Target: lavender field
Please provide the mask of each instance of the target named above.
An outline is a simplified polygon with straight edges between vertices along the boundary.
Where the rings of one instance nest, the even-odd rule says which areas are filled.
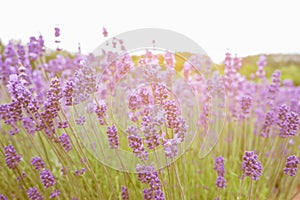
[[[102,49],[99,54],[84,55],[79,49],[77,53],[69,53],[60,47],[60,28],[55,28],[53,38],[57,45],[57,50],[46,49],[43,35],[33,36],[26,42],[13,42],[0,46],[0,193],[0,200],[13,199],[70,199],[74,200],[93,199],[158,199],[183,199],[188,200],[213,199],[300,199],[300,175],[298,171],[300,146],[299,129],[300,99],[300,88],[292,80],[283,77],[281,71],[269,65],[266,56],[261,55],[256,61],[253,73],[246,76],[242,72],[247,71],[240,58],[225,52],[223,65],[215,65],[207,55],[199,55],[188,52],[156,52],[148,49],[138,54],[126,51],[126,41],[114,37],[105,44],[111,49]],[[107,32],[104,28],[103,35],[107,38]]]

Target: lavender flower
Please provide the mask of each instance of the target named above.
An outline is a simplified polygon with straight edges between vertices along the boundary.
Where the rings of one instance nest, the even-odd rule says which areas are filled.
[[[298,131],[299,121],[299,117],[297,113],[293,112],[288,112],[290,113],[287,113],[285,121],[281,124],[281,128],[279,136],[283,138],[285,138],[289,136],[295,136]]]
[[[21,160],[21,156],[17,154],[17,152],[13,146],[14,145],[9,145],[5,147],[4,146],[5,156],[5,160],[7,167],[9,167],[11,169],[15,169],[18,164]]]
[[[153,199],[154,197],[154,191],[161,191],[161,186],[162,188],[161,182],[158,176],[158,172],[156,171],[152,165],[148,166],[142,166],[138,164],[136,168],[136,170],[138,174],[138,180],[145,184],[147,184],[151,187],[148,189],[146,189],[142,192],[144,192],[144,199]],[[158,193],[156,195],[161,198],[164,198],[164,195],[160,193],[156,192]]]
[[[157,200],[165,200],[164,194],[163,191],[159,190],[155,190],[154,193],[154,199]]]
[[[220,176],[224,177],[225,171],[224,167],[224,163],[225,159],[221,156],[220,156],[216,158],[215,161],[214,170],[217,171],[218,175],[219,176]]]
[[[45,168],[45,164],[41,158],[39,157],[33,157],[31,161],[31,163],[34,167],[35,170],[41,170]]]
[[[132,149],[135,156],[143,160],[147,160],[148,158],[148,153],[149,152],[145,151],[142,141],[142,139],[137,135],[132,134],[128,136],[128,139],[129,145]]]
[[[216,185],[217,187],[222,189],[226,188],[226,181],[224,177],[222,176],[218,176],[216,181]]]
[[[44,170],[40,172],[40,179],[42,183],[45,188],[49,188],[50,186],[54,186],[56,184],[56,180],[55,179],[49,170]]]
[[[59,141],[62,145],[65,151],[68,152],[72,150],[71,141],[69,137],[66,133],[64,133],[60,136],[59,137],[58,141],[59,139]]]
[[[163,143],[164,151],[167,158],[175,158],[173,157],[177,156],[178,152],[178,144],[180,143],[178,139],[176,138],[172,139],[164,140]]]
[[[102,103],[98,106],[97,107],[95,111],[96,114],[98,118],[100,125],[104,125],[106,122],[105,118],[106,118],[107,105],[103,102],[104,103]]]
[[[1,194],[0,195],[0,200],[8,200],[8,199],[5,195]]]
[[[27,195],[30,200],[43,200],[44,198],[36,188],[29,188],[31,189],[27,190]]]
[[[150,188],[146,189],[143,189],[143,199],[146,200],[153,200],[153,190]]]
[[[60,194],[60,190],[56,189],[54,191],[50,193],[50,199],[52,199],[58,197]]]
[[[67,121],[59,121],[58,124],[58,128],[67,128],[69,125]]]
[[[65,88],[63,90],[63,95],[65,98],[65,105],[68,106],[72,106],[73,102],[73,98],[72,95],[73,97],[74,88],[74,84],[72,80],[68,81],[67,80]]]
[[[268,111],[266,114],[265,120],[260,134],[263,137],[267,137],[265,138],[269,137],[271,129],[271,126],[275,123],[276,119],[275,112],[271,111]]]
[[[56,27],[54,28],[55,32],[55,37],[59,37],[60,35],[60,28]]]
[[[129,196],[128,189],[126,187],[122,186],[122,192],[121,197],[122,195],[122,200],[129,200]]]
[[[119,144],[118,133],[116,128],[114,124],[110,127],[107,127],[107,133],[109,144],[111,149],[117,149],[119,148]]]
[[[261,79],[265,78],[265,76],[266,72],[265,72],[264,68],[266,65],[266,57],[263,55],[262,54],[259,58],[259,61],[257,63],[258,69],[256,73],[256,76]]]
[[[298,169],[299,159],[294,155],[290,156],[286,159],[286,165],[284,169],[284,174],[286,174],[290,176],[295,176]]]
[[[249,115],[252,103],[252,97],[248,96],[242,96],[240,100],[241,117],[243,119],[248,117]]]
[[[166,100],[163,105],[163,107],[165,111],[166,115],[167,123],[168,128],[174,128],[176,126],[177,118],[177,117],[179,113],[178,108],[174,100]]]
[[[258,156],[252,151],[246,151],[244,156],[243,157],[242,169],[244,173],[243,176],[243,177],[248,176],[253,180],[258,180],[262,173],[263,167],[262,169],[261,163],[257,160]]]

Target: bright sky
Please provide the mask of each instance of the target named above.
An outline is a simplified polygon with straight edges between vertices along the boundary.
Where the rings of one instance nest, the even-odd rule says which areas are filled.
[[[83,52],[90,52],[105,40],[102,34],[102,27],[106,26],[110,37],[129,30],[141,28],[160,28],[169,29],[183,34],[197,42],[215,62],[221,62],[228,48],[231,53],[241,56],[251,55],[261,53],[300,53],[300,21],[299,2],[286,0],[253,0],[249,1],[237,0],[204,0],[192,1],[186,0],[182,1],[150,0],[146,1],[140,0],[117,0],[95,1],[89,0],[81,1],[53,0],[49,1],[39,0],[1,0],[0,23],[0,38],[5,44],[11,39],[19,39],[27,43],[30,36],[38,36],[40,32],[45,38],[47,47],[56,48],[54,41],[54,28],[57,24],[61,29],[61,47],[67,50],[76,51],[80,41]]]

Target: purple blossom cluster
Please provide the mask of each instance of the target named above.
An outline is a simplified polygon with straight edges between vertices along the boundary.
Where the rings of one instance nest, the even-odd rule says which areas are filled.
[[[55,185],[56,183],[56,181],[54,177],[50,171],[45,169],[44,170],[40,172],[40,179],[44,187],[45,188],[47,189],[48,188]]]
[[[59,196],[60,194],[60,190],[56,189],[54,191],[50,193],[50,199],[53,199]]]
[[[8,200],[8,199],[4,194],[0,194],[0,200]]]
[[[68,134],[64,133],[63,134],[62,133],[60,137],[59,135],[58,141],[62,144],[62,146],[66,152],[68,152],[72,150],[72,147],[70,138],[69,138]]]
[[[262,173],[263,168],[262,167],[261,163],[258,160],[258,156],[252,151],[245,151],[245,153],[243,157],[242,167],[243,173],[244,171],[243,177],[249,176],[252,180],[258,180]]]
[[[98,104],[95,110],[95,112],[99,121],[100,125],[102,125],[106,124],[106,119],[107,105],[103,102],[101,102],[99,106]]]
[[[284,104],[279,107],[278,112],[277,124],[280,128],[280,131],[279,136],[283,138],[285,138],[291,136],[295,136],[298,131],[299,123],[299,115],[296,113],[292,111],[290,111],[290,108],[286,105]]]
[[[136,172],[138,173],[138,180],[143,183],[149,185],[149,188],[147,188],[143,190],[143,194],[144,200],[156,199],[163,200],[165,199],[164,195],[162,191],[162,185],[160,180],[158,176],[158,172],[156,171],[152,165],[148,166],[142,166],[138,164],[136,168]]]
[[[31,189],[27,190],[27,195],[30,200],[43,200],[44,198],[40,192],[35,188],[29,188]]]
[[[299,159],[294,155],[290,156],[286,159],[286,164],[284,170],[284,174],[286,174],[290,176],[295,176],[298,169],[299,161]]]
[[[225,159],[221,156],[220,156],[215,159],[214,170],[217,171],[218,176],[216,182],[216,186],[219,188],[224,189],[226,186],[226,181],[224,177],[225,173],[224,162],[225,164]]]
[[[113,149],[118,149],[119,147],[119,143],[118,132],[114,124],[110,127],[107,127],[107,133],[106,131],[108,139],[110,148]]]
[[[121,193],[122,200],[129,200],[129,193],[127,188],[123,186],[122,187],[122,195]]]
[[[21,161],[21,156],[19,155],[18,154],[13,145],[9,144],[11,145],[9,145],[5,147],[4,146],[5,156],[5,162],[8,168],[9,167],[11,169],[15,169],[20,161]]]
[[[33,164],[34,169],[39,171],[45,168],[45,164],[43,160],[39,157],[33,157],[31,161],[32,166]]]
[[[128,137],[129,147],[132,149],[135,156],[143,160],[148,160],[148,153],[145,149],[141,138],[139,137],[138,133],[138,129],[136,127],[132,126],[131,126],[125,131],[128,133]]]

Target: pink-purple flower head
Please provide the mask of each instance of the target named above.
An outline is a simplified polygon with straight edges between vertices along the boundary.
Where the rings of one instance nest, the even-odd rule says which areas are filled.
[[[121,193],[122,200],[129,200],[129,196],[128,189],[124,186],[122,186],[122,195]]]
[[[54,177],[50,171],[48,170],[44,170],[40,172],[40,179],[42,183],[45,188],[48,188],[55,185],[56,183],[56,181]]]
[[[58,141],[59,139],[59,141],[62,145],[65,151],[68,152],[72,150],[71,140],[70,140],[69,136],[65,133],[64,133],[60,136],[59,137]]]
[[[243,177],[248,176],[253,180],[258,180],[262,173],[263,168],[262,167],[261,163],[258,160],[258,156],[252,151],[246,151],[243,157],[242,167],[243,173],[244,171]]]
[[[288,106],[284,104],[279,107],[278,112],[277,124],[280,128],[280,131],[279,136],[283,138],[285,138],[291,136],[295,136],[298,131],[299,125],[299,116],[297,113],[290,111],[289,107]]]
[[[110,127],[107,127],[107,134],[109,145],[111,149],[118,149],[119,147],[118,131],[117,130],[114,124]]]
[[[45,164],[41,158],[39,157],[33,157],[31,161],[32,166],[33,164],[34,169],[39,171],[45,168]]]
[[[8,199],[5,195],[1,194],[0,195],[0,200],[8,200]]]
[[[218,176],[216,181],[216,185],[218,188],[225,189],[226,187],[226,181],[224,177],[222,176]]]
[[[55,37],[59,37],[60,35],[60,28],[56,27],[54,29],[55,33]]]
[[[20,161],[21,161],[21,156],[19,155],[18,154],[13,145],[9,144],[11,145],[9,145],[5,147],[4,146],[5,156],[5,160],[7,167],[9,167],[11,169],[15,169]]]
[[[39,191],[35,188],[29,188],[31,189],[27,190],[27,195],[30,200],[43,200],[44,198]]]
[[[294,155],[290,156],[286,159],[286,165],[284,169],[284,174],[286,174],[290,176],[295,176],[298,169],[299,161],[299,159]]]
[[[215,161],[214,170],[217,171],[218,175],[219,176],[223,176],[224,178],[225,170],[224,165],[225,159],[221,156],[220,156],[216,158]]]

